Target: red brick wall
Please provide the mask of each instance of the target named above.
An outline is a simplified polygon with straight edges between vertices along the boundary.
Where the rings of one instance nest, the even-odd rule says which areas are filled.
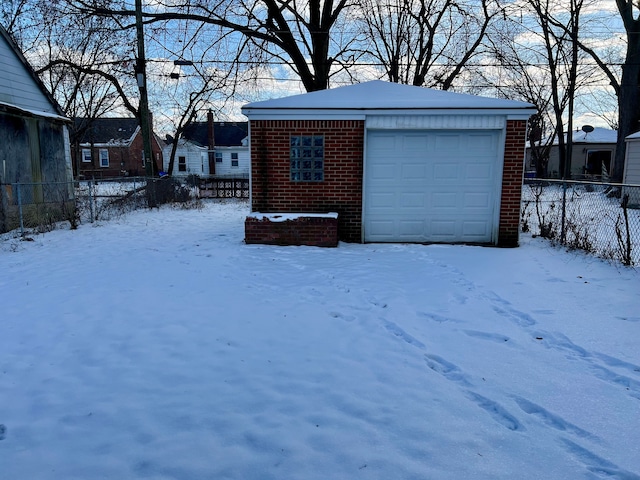
[[[502,187],[498,241],[498,246],[509,247],[514,247],[518,246],[522,186],[524,170],[525,146],[527,121],[507,121]]]
[[[265,213],[281,212],[286,213],[320,213],[335,212],[339,213],[338,234],[341,241],[360,242],[361,238],[364,121],[348,120],[255,120],[250,123],[251,133],[252,204],[253,211]],[[290,135],[324,134],[325,143],[324,182],[290,182]]]
[[[271,221],[267,218],[257,218],[249,216],[245,221],[245,243],[250,244],[295,245],[302,245],[326,247],[336,247],[338,243],[337,225],[338,221],[336,218],[318,217],[301,217],[284,221]]]

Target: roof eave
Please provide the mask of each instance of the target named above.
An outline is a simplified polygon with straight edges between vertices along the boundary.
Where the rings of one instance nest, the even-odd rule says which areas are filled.
[[[240,111],[251,120],[365,120],[368,115],[450,115],[454,113],[458,115],[485,115],[490,114],[506,116],[510,120],[528,120],[533,114],[537,113],[537,109],[527,106],[520,108],[486,108],[413,108],[409,109],[405,108],[374,109],[362,108],[275,108],[243,107]]]
[[[9,113],[17,114],[25,116],[44,118],[50,119],[66,123],[72,123],[72,120],[65,116],[50,112],[46,112],[24,108],[10,103],[0,101],[0,109],[8,112]]]

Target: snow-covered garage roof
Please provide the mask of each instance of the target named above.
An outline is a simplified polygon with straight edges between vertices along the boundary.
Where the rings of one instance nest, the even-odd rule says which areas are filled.
[[[324,120],[329,113],[334,118],[348,118],[353,119],[364,118],[365,114],[395,113],[426,114],[445,114],[455,110],[455,114],[466,113],[486,113],[506,114],[515,119],[514,115],[527,119],[536,111],[534,105],[518,101],[477,96],[387,82],[377,80],[363,83],[264,101],[249,103],[242,108],[243,114],[252,119],[297,117],[321,113]]]

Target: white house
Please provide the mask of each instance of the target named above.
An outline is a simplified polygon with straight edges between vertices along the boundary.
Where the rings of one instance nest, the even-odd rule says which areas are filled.
[[[625,165],[623,177],[623,183],[635,185],[640,185],[640,131],[626,137],[626,146]],[[640,186],[638,187],[625,187],[623,193],[624,194],[629,194],[629,206],[640,207]]]
[[[215,176],[234,177],[248,177],[250,168],[248,140],[248,122],[213,122],[213,114],[209,112],[207,122],[194,122],[188,125],[180,137],[176,150],[172,175],[177,176],[197,175],[203,177]],[[168,172],[172,144],[168,143],[163,150],[164,170]]]
[[[573,144],[571,160],[571,178],[606,178],[611,172],[615,155],[617,136],[617,131],[598,127],[589,132],[581,130],[574,131],[572,135]],[[556,138],[549,149],[549,157],[546,178],[562,178],[559,166],[559,150],[558,141]],[[536,167],[531,152],[531,146],[527,147],[527,170],[534,171]]]
[[[175,154],[174,165],[172,175],[177,176],[186,176],[188,175],[209,176],[209,162],[208,147],[199,145],[183,138],[179,139]],[[168,172],[172,144],[168,144],[163,147],[163,170]]]

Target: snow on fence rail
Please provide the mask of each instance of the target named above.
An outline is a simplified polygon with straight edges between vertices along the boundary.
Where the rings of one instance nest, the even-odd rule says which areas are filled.
[[[579,249],[603,258],[617,261],[629,266],[640,264],[640,186],[636,185],[608,184],[589,182],[543,180],[527,182],[524,186],[521,207],[521,230],[541,236],[570,249]]]

